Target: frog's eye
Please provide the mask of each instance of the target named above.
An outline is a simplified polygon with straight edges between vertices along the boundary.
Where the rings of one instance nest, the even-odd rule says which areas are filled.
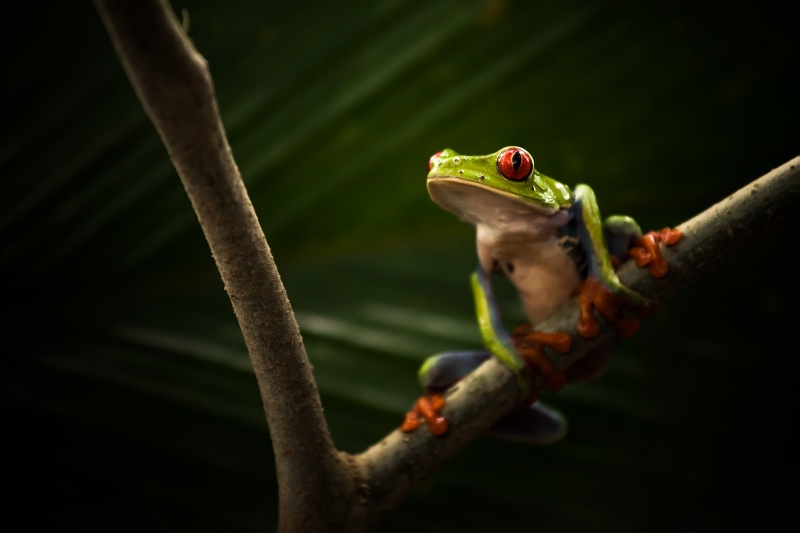
[[[500,152],[497,159],[497,167],[500,173],[508,180],[518,182],[527,180],[533,172],[533,160],[529,153],[523,149],[515,147],[511,147]]]
[[[432,170],[434,163],[435,160],[439,158],[442,154],[443,152],[441,151],[434,154],[429,158],[428,165],[428,169],[429,173]]]

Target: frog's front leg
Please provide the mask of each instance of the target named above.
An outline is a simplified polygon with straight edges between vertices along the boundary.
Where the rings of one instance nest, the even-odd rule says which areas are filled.
[[[643,236],[638,225],[632,218],[625,216],[611,216],[603,225],[593,190],[585,185],[578,185],[575,190],[576,201],[573,206],[580,240],[586,252],[589,265],[589,273],[580,293],[579,302],[581,314],[578,331],[581,336],[588,338],[596,336],[599,331],[599,325],[591,311],[596,308],[623,336],[630,336],[638,330],[638,318],[621,313],[623,306],[634,306],[642,315],[653,309],[653,302],[623,285],[616,276],[615,267],[628,255],[635,257],[639,266],[651,263],[651,275],[658,277],[665,275],[668,267],[658,248],[659,241],[671,246],[680,239],[680,231],[666,228],[660,232],[651,232]]]
[[[563,387],[565,380],[563,374],[555,367],[542,350],[542,346],[549,346],[561,354],[567,351],[571,348],[571,340],[568,334],[561,332],[548,333],[533,331],[532,326],[523,326],[524,330],[517,329],[510,336],[503,325],[499,309],[495,301],[489,278],[485,270],[479,265],[471,277],[471,284],[476,307],[476,315],[484,345],[497,359],[515,373],[521,390],[531,392],[531,378],[538,375],[543,377],[546,389],[556,391]]]

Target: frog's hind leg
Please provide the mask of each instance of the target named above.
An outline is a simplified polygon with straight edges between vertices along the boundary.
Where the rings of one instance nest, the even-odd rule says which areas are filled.
[[[637,244],[643,235],[640,227],[632,217],[621,215],[613,215],[606,218],[603,225],[604,234],[606,239],[608,252],[611,257],[615,267],[627,258],[629,250]]]
[[[416,430],[423,420],[427,423],[430,433],[435,436],[443,435],[447,430],[449,425],[446,419],[438,412],[444,407],[445,401],[442,395],[438,394],[421,396],[415,403],[413,408],[407,412],[401,428],[402,432],[410,432]]]
[[[537,401],[530,406],[526,405],[518,406],[496,424],[487,432],[487,436],[498,439],[531,444],[550,444],[562,440],[566,435],[568,426],[567,421],[562,413],[541,401]]]
[[[600,326],[591,311],[596,310],[614,327],[622,337],[630,337],[639,330],[639,321],[637,317],[629,314],[624,314],[623,310],[629,302],[608,290],[598,278],[588,277],[581,288],[578,301],[580,310],[580,318],[576,329],[583,338],[594,338],[599,332]],[[638,309],[642,315],[646,315],[652,306],[648,305]]]
[[[607,243],[607,247],[613,262],[621,262],[629,256],[634,259],[639,267],[649,266],[651,276],[658,278],[664,277],[668,271],[668,265],[660,250],[659,245],[672,246],[681,239],[682,234],[679,229],[667,228],[657,231],[652,231],[643,235],[639,226],[631,217],[616,215],[607,218],[604,223],[604,231]]]
[[[456,384],[493,355],[487,351],[454,351],[440,353],[426,359],[419,371],[419,379],[426,393],[417,400],[413,408],[406,415],[402,428],[406,432],[412,431],[425,421],[432,435],[440,435],[446,432],[448,425],[446,418],[439,413],[445,404],[444,391]],[[566,435],[567,425],[565,417],[558,411],[544,404],[540,400],[530,404],[524,404],[514,409],[490,429],[486,435],[499,439],[536,444],[550,444],[561,440]]]
[[[511,335],[516,352],[526,362],[531,382],[538,376],[542,377],[546,389],[551,392],[556,392],[564,386],[566,381],[564,375],[546,355],[543,349],[546,345],[558,353],[567,353],[571,347],[571,337],[565,332],[542,332],[534,329],[533,324],[524,324],[514,329]],[[532,390],[531,401],[539,396],[534,386]]]
[[[484,362],[493,356],[487,351],[451,351],[434,355],[426,359],[419,370],[419,380],[424,390],[429,393],[441,393],[463,379]]]
[[[440,412],[446,403],[442,393],[463,379],[470,373],[484,362],[493,356],[487,351],[454,351],[441,353],[427,358],[421,366],[418,374],[420,382],[426,393],[415,402],[414,407],[407,412],[401,430],[405,432],[415,431],[424,420],[433,435],[438,436],[444,434],[448,428],[448,422]]]

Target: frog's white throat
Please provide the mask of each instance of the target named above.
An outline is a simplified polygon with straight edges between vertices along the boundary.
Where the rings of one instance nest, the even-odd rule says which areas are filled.
[[[475,226],[484,237],[491,241],[500,236],[513,239],[515,235],[524,236],[526,240],[550,236],[570,220],[572,215],[568,209],[538,205],[524,200],[513,194],[476,183],[467,183],[456,178],[433,178],[428,180],[428,188],[431,198],[443,208],[453,213],[463,220]]]

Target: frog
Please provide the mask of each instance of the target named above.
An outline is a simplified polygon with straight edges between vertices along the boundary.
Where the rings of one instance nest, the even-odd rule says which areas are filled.
[[[640,268],[648,265],[651,277],[663,278],[670,270],[659,245],[672,246],[682,238],[679,229],[666,228],[644,234],[634,218],[618,214],[602,219],[594,191],[583,183],[572,188],[540,172],[528,150],[517,146],[507,146],[489,155],[471,156],[447,149],[430,156],[426,181],[429,196],[436,204],[475,228],[478,264],[470,278],[479,330],[486,350],[443,352],[427,358],[419,369],[419,380],[425,392],[406,415],[401,430],[412,432],[424,421],[433,435],[445,435],[449,424],[441,412],[445,404],[444,393],[492,356],[514,372],[522,390],[528,392],[527,401],[492,428],[492,434],[513,440],[545,444],[561,440],[566,433],[566,420],[562,413],[539,400],[539,392],[533,384],[538,378],[549,392],[559,391],[567,382],[597,377],[602,371],[611,351],[607,345],[562,373],[546,354],[545,347],[561,355],[571,350],[572,338],[565,332],[541,332],[535,327],[576,296],[581,311],[576,333],[585,338],[594,338],[600,331],[600,324],[593,312],[597,311],[623,338],[633,335],[639,328],[639,318],[652,313],[656,303],[622,284],[615,270],[626,257],[632,257]],[[490,278],[497,273],[506,277],[515,289],[528,322],[508,332],[503,323]]]

